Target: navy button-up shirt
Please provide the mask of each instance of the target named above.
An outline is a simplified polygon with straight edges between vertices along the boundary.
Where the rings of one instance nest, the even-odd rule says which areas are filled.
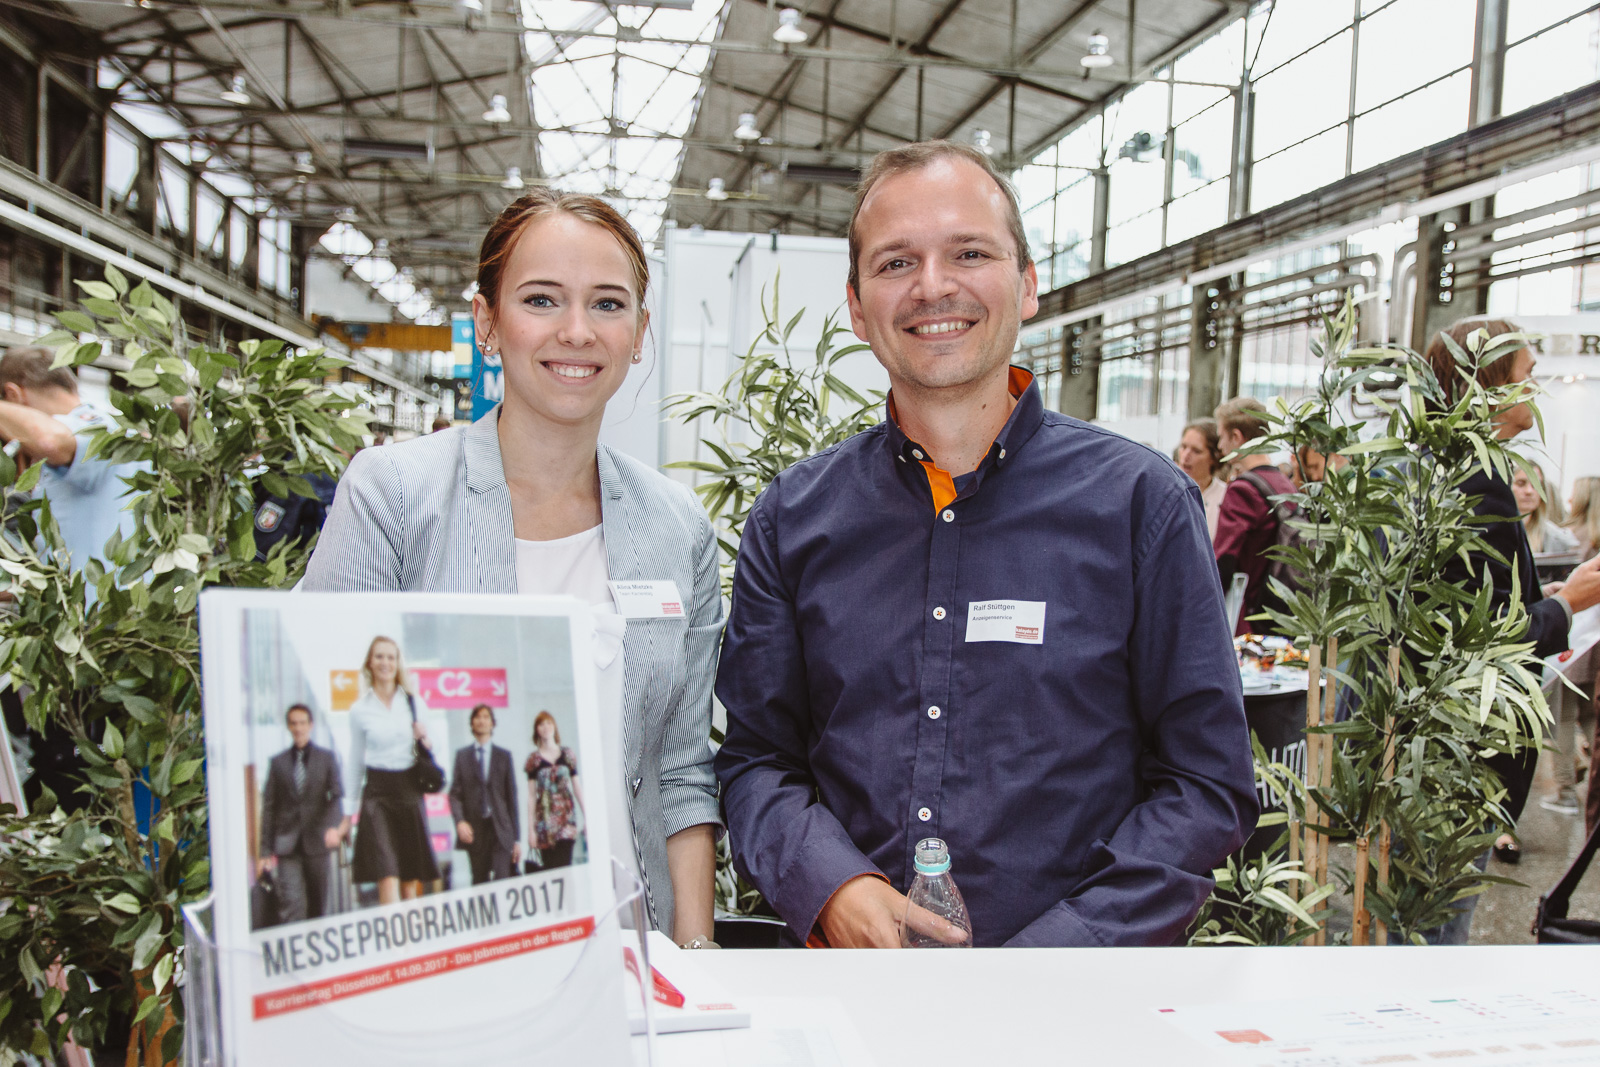
[[[1044,409],[1036,385],[1028,384],[979,469],[953,481],[918,462],[926,453],[890,420],[779,474],[752,510],[743,536],[717,687],[728,714],[727,739],[716,758],[736,865],[803,940],[832,894],[854,876],[880,874],[905,892],[918,839],[944,837],[980,945],[1166,945],[1179,940],[1213,885],[1209,872],[1253,830],[1258,812],[1240,682],[1197,486],[1162,456],[1113,433]],[[969,604],[1001,600],[1045,602],[1042,643],[967,640]]]

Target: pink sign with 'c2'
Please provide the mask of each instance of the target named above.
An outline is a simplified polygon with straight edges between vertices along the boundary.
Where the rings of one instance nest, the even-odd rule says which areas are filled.
[[[508,706],[506,669],[502,668],[431,668],[414,670],[412,674],[419,687],[419,694],[428,707],[435,709],[470,709],[480,704],[485,704],[496,709]]]

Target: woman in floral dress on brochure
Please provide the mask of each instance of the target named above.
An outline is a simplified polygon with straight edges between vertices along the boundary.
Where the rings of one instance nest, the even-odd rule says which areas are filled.
[[[535,749],[525,763],[531,810],[530,846],[539,851],[541,870],[570,866],[579,831],[578,820],[582,810],[582,797],[576,759],[572,749],[560,744],[559,729],[553,716],[547,711],[541,711],[534,721]]]

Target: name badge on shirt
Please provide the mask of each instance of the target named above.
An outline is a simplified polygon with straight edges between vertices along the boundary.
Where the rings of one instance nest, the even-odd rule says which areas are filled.
[[[608,583],[618,607],[619,613],[626,619],[681,618],[685,615],[682,601],[675,580],[637,580],[633,581],[612,581]]]
[[[966,636],[966,642],[1007,642],[1039,645],[1043,642],[1046,608],[1046,602],[1026,601],[993,600],[969,603]]]

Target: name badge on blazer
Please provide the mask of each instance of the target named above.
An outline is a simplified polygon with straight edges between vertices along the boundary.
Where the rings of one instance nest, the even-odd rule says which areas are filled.
[[[969,603],[966,637],[967,642],[1004,642],[1030,644],[1042,644],[1045,624],[1046,602],[996,600]]]
[[[627,581],[612,581],[608,583],[621,616],[628,619],[681,618],[685,616],[684,605],[674,580],[631,580]]]

